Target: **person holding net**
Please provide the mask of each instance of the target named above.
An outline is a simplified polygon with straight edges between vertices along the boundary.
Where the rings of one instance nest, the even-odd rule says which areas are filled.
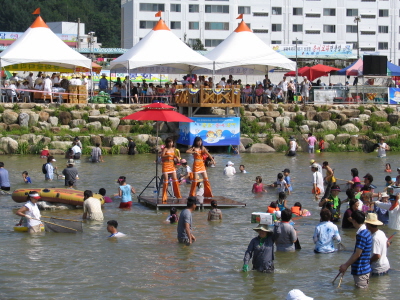
[[[101,204],[100,200],[93,197],[93,192],[89,190],[85,190],[84,193],[84,201],[83,206],[84,212],[82,217],[85,221],[85,219],[90,220],[102,221],[104,218],[101,208]]]
[[[34,191],[30,191],[27,198],[27,203],[16,212],[17,215],[26,218],[28,227],[28,232],[32,234],[33,233],[40,233],[41,231],[41,224],[42,224],[40,220],[41,216],[39,209],[36,203],[41,198],[39,194],[38,193]]]

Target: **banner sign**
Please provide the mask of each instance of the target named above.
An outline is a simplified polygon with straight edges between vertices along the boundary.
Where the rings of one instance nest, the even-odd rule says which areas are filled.
[[[20,64],[16,64],[8,66],[5,67],[6,70],[11,71],[41,71],[47,73],[73,73],[74,71],[75,70],[52,65],[37,63],[22,63]]]
[[[389,99],[388,104],[396,105],[400,104],[400,88],[388,88],[388,97]]]
[[[111,72],[111,81],[116,82],[118,76],[123,82],[125,78],[125,76],[129,76],[132,82],[137,82],[142,83],[144,79],[148,83],[152,82],[155,83],[165,83],[169,81],[168,77],[169,76],[165,74],[161,74],[137,73],[119,73]],[[101,79],[101,75],[104,74],[106,75],[106,79],[110,82],[110,70],[104,70],[99,74],[92,74],[92,78],[93,82],[97,82]]]
[[[24,34],[23,32],[0,32],[0,40],[16,40]],[[77,37],[76,33],[75,35],[69,34],[56,34],[62,41],[67,42],[76,42]]]
[[[305,45],[301,44],[297,46],[297,58],[336,58],[340,59],[349,58],[356,58],[356,55],[353,55],[353,44],[313,44]],[[287,57],[294,58],[296,57],[296,45],[275,45],[275,44],[270,46],[279,53]]]
[[[240,145],[240,117],[190,117],[195,122],[189,123],[179,122],[179,128],[180,134],[177,143],[185,145],[192,145],[195,138],[198,136],[202,138],[204,146],[219,146]]]

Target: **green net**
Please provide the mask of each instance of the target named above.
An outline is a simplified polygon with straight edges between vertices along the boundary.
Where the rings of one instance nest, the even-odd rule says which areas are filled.
[[[65,220],[60,219],[56,218],[51,218],[47,220],[42,220],[45,225],[45,230],[46,232],[67,233],[74,233],[83,232],[82,223],[81,221]]]

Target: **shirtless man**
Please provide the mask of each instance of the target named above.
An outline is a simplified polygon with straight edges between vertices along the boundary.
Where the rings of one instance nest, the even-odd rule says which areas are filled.
[[[324,181],[327,182],[327,187],[326,187],[324,196],[321,198],[324,199],[328,197],[329,197],[331,188],[336,182],[336,178],[334,176],[334,172],[327,161],[323,162],[322,168],[326,170],[326,176],[324,177]]]

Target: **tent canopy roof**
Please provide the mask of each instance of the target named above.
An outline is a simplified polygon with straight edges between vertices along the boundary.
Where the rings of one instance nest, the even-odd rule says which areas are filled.
[[[124,54],[113,61],[110,64],[112,68],[125,68],[134,69],[142,67],[161,66],[169,67],[177,70],[178,73],[187,73],[199,67],[208,69],[212,69],[212,62],[205,57],[195,52],[175,35],[171,31],[161,18],[153,29],[140,41]],[[174,73],[171,69],[171,73]]]
[[[91,60],[72,49],[52,32],[42,18],[39,15],[30,27],[25,31],[26,32],[4,51],[0,55],[0,63],[2,67],[16,64],[33,63],[39,63],[73,69],[76,66],[91,68]]]

